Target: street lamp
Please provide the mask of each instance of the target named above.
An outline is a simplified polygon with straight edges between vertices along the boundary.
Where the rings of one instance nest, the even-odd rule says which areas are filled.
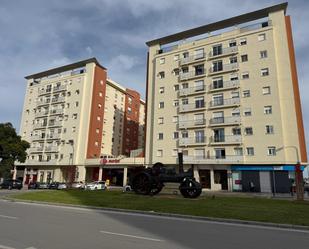
[[[276,151],[282,151],[280,150],[291,148],[295,150],[297,161],[295,165],[295,178],[296,190],[297,200],[304,200],[304,191],[302,181],[303,181],[302,177],[301,166],[299,155],[298,147],[296,146],[292,146],[292,145],[290,146],[283,146],[277,149]]]

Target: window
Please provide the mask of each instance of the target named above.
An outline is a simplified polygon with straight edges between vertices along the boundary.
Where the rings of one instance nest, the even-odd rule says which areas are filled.
[[[73,133],[76,132],[76,127],[74,126],[73,125],[72,130]]]
[[[242,72],[242,79],[249,79],[249,73],[248,72],[244,72],[243,74]]]
[[[266,115],[271,114],[272,114],[272,106],[264,106],[264,114],[268,114]]]
[[[172,121],[174,123],[178,123],[179,119],[179,117],[177,116],[173,116]]]
[[[164,122],[164,118],[163,117],[159,117],[158,120],[158,124],[163,124]]]
[[[165,73],[166,72],[162,71],[160,73],[159,71],[158,77],[161,79],[165,78]]]
[[[243,154],[243,148],[239,147],[235,147],[234,150],[234,154],[237,156],[242,156]]]
[[[163,140],[163,133],[158,133],[158,140]]]
[[[177,91],[179,90],[179,85],[177,84],[175,85],[174,86],[174,90]]]
[[[240,115],[240,111],[238,110],[234,110],[236,111],[232,111],[232,116],[235,117],[235,116],[239,117]]]
[[[173,70],[174,75],[177,76],[179,75],[180,70],[177,68]]]
[[[183,58],[188,58],[189,56],[189,52],[184,52],[183,54]]]
[[[220,45],[222,44],[218,45],[213,46],[212,50],[213,48],[212,55],[215,56],[223,54],[222,53],[222,45]]]
[[[161,94],[164,93],[164,89],[166,89],[164,87],[160,87],[159,90],[160,95]]]
[[[246,127],[245,130],[245,135],[253,135],[253,131],[252,127]]]
[[[270,88],[268,85],[267,87],[263,87],[262,89],[263,95],[267,95],[271,93]]]
[[[101,119],[101,117],[99,116],[97,116],[97,121],[100,121]]]
[[[224,104],[223,95],[224,94],[220,94],[216,95],[213,95],[212,100],[212,106],[219,106]]]
[[[239,127],[235,128],[232,128],[232,134],[235,135],[241,135],[241,128],[237,128]]]
[[[165,62],[165,58],[160,58],[159,62],[160,64],[164,64]]]
[[[258,41],[262,41],[266,40],[266,34],[259,34],[258,37]]]
[[[188,138],[188,132],[187,131],[183,131],[182,134],[182,138]]]
[[[76,113],[72,115],[73,120],[74,119],[77,119],[77,114]]]
[[[188,99],[186,98],[184,99],[182,99],[182,105],[188,105]]]
[[[273,125],[267,125],[265,126],[266,130],[266,134],[273,134],[274,132],[274,130]]]
[[[187,89],[189,86],[189,84],[187,83],[183,83],[182,85],[182,89]]]
[[[240,38],[240,45],[246,45],[247,43],[247,39],[246,38],[242,38],[241,40]]]
[[[156,153],[157,157],[163,157],[163,150],[157,150],[157,155]]]
[[[233,92],[231,92],[231,97],[234,98],[239,98],[239,92],[235,91]]]
[[[101,92],[99,92],[99,96],[102,97],[103,97],[103,93]]]
[[[252,112],[251,114],[251,108],[245,108],[244,111],[244,116],[251,116]]]
[[[237,44],[235,40],[233,40],[229,42],[229,47],[235,47]]]
[[[250,90],[244,90],[243,93],[243,97],[245,98],[250,97]]]
[[[213,78],[212,87],[214,89],[223,88],[223,77],[219,77],[217,78]]]
[[[172,151],[172,155],[173,157],[177,157],[178,155],[178,149],[173,149]]]
[[[159,105],[159,109],[163,109],[164,107],[164,102],[160,102]]]
[[[199,64],[201,65],[194,66],[195,70],[195,75],[201,75],[205,73],[204,66],[204,64]]]
[[[80,91],[78,90],[76,90],[75,93],[77,95],[79,95]]]
[[[75,103],[75,107],[78,107],[79,106],[79,102],[77,100]]]
[[[212,68],[213,72],[216,72],[224,70],[223,69],[223,65],[222,61],[215,61],[217,62],[213,62],[213,64]]]
[[[195,81],[194,84],[195,89],[196,93],[198,91],[203,91],[204,89],[204,81],[202,80],[198,80],[200,81]]]
[[[267,152],[268,156],[275,156],[276,154],[276,147],[272,146],[270,146],[269,148],[268,146]]]
[[[204,143],[205,141],[205,137],[204,130],[198,130],[200,131],[195,131],[195,142],[198,143]]]
[[[194,57],[195,59],[196,60],[204,58],[204,49],[202,48],[203,49],[199,49],[195,50],[194,54],[196,55]]]
[[[204,102],[204,97],[196,97],[195,100],[195,108],[203,108],[205,103]]]
[[[174,100],[173,103],[174,108],[175,107],[179,106],[179,100]]]
[[[179,133],[177,132],[173,132],[173,139],[178,139],[179,137]]]
[[[231,57],[230,58],[230,64],[237,63],[237,57],[235,56]]]
[[[246,53],[245,55],[241,55],[241,61],[243,62],[247,62],[248,60],[248,56]]]
[[[174,61],[178,61],[179,59],[179,55],[174,55]]]
[[[248,157],[249,156],[254,156],[254,148],[252,147],[247,147],[246,149]]]
[[[260,58],[267,58],[267,50],[263,50],[265,51],[260,51]]]
[[[267,68],[263,68],[265,69],[261,69],[261,76],[268,76],[269,74],[269,69]]]
[[[96,128],[96,133],[99,134],[100,129],[98,128]]]

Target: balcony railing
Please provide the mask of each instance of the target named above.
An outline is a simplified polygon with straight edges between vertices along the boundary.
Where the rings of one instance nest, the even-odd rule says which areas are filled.
[[[50,94],[51,93],[51,89],[41,89],[38,91],[38,95]]]
[[[39,147],[35,147],[29,148],[29,153],[32,153],[43,152],[44,148],[41,146]]]
[[[239,105],[240,103],[240,98],[232,98],[228,99],[216,99],[214,100],[209,102],[209,108],[213,108],[229,106]]]
[[[240,144],[242,141],[242,136],[240,135],[227,135],[225,136],[214,136],[210,137],[210,144],[216,144],[214,145],[221,144]]]
[[[38,100],[37,102],[37,106],[46,105],[48,105],[50,103],[50,99],[46,99],[42,100]]]
[[[179,77],[180,80],[187,80],[193,78],[205,76],[206,72],[206,70],[204,67],[202,70],[196,71],[191,71],[183,73],[184,72],[180,72]]]
[[[38,160],[30,159],[26,161],[26,164],[29,165],[53,165],[57,164],[57,160],[55,159],[48,160],[46,159],[42,160]]]
[[[46,128],[47,124],[45,123],[37,123],[39,124],[34,124],[33,128],[34,126],[34,129],[37,129]]]
[[[216,74],[232,71],[238,70],[239,66],[239,64],[237,63],[228,63],[230,64],[225,64],[220,67],[213,67],[209,69],[209,74]]]
[[[236,46],[232,47],[229,47],[223,48],[220,50],[214,53],[214,51],[209,52],[208,58],[215,58],[227,55],[234,54],[238,52],[238,47]]]
[[[57,121],[53,122],[49,122],[48,125],[50,127],[58,126],[62,126],[62,122],[60,121]]]
[[[46,135],[46,139],[59,139],[61,134],[57,133],[52,133],[54,134],[48,134]]]
[[[205,103],[204,102],[202,103],[197,103],[182,105],[179,106],[179,112],[187,112],[199,110],[207,108],[206,107]]]
[[[228,89],[237,88],[241,85],[240,84],[239,80],[229,80],[231,81],[226,81],[218,82],[215,84],[211,84],[209,87],[209,91],[218,91]]]
[[[47,116],[49,112],[47,111],[42,111],[40,112],[36,112],[35,115],[36,118],[39,117]]]
[[[206,119],[199,119],[195,120],[183,120],[179,121],[179,128],[181,129],[193,127],[198,127],[202,126],[206,124]]]
[[[52,103],[65,102],[65,98],[63,97],[56,97],[52,98]]]
[[[194,55],[184,58],[182,58],[179,62],[180,65],[183,65],[191,63],[196,61],[200,61],[206,59],[205,54],[206,53],[203,53]]]
[[[41,135],[34,135],[30,138],[34,141],[37,140],[43,140],[46,138]]]
[[[50,112],[50,115],[56,115],[63,114],[64,110],[62,109],[54,109],[50,110],[49,114]]]
[[[61,85],[59,86],[53,87],[53,92],[63,91],[67,89],[67,86],[65,85]]]
[[[210,119],[209,124],[211,126],[229,125],[233,125],[240,124],[241,121],[240,116],[233,116],[229,117],[218,117]]]
[[[58,151],[58,147],[56,146],[46,146],[45,148],[45,152],[57,152]]]
[[[196,94],[202,93],[206,91],[206,87],[205,85],[201,85],[201,86],[187,88],[181,89],[179,91],[179,96],[184,96]]]
[[[197,137],[181,138],[179,140],[179,146],[184,146],[197,145],[206,144],[206,136],[199,136],[201,137]]]
[[[220,163],[229,163],[227,164],[233,163],[237,163],[245,161],[243,156],[233,155],[227,155],[225,156],[218,157],[214,156],[184,156],[183,159],[185,163],[192,164],[197,164],[201,163],[201,164]]]

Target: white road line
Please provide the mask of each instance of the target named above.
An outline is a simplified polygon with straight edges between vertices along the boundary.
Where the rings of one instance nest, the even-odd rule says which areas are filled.
[[[0,214],[0,218],[14,219],[18,219],[18,217],[9,216],[3,215]],[[1,248],[1,247],[0,246],[0,248]]]
[[[115,233],[107,231],[99,231],[102,233],[111,235],[120,236],[128,237],[133,238],[146,240],[159,242],[163,242],[164,240],[157,239],[146,237],[131,235],[127,234]]]
[[[0,245],[0,249],[16,249],[14,248],[2,245]]]

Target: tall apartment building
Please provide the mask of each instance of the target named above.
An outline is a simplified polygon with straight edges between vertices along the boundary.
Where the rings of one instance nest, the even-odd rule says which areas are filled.
[[[274,6],[174,34],[147,42],[149,47],[147,81],[146,164],[151,165],[159,161],[167,165],[177,165],[177,152],[183,152],[185,167],[194,167],[194,174],[205,189],[217,190],[254,191],[271,192],[275,183],[275,192],[288,192],[294,175],[294,165],[297,161],[297,149],[303,166],[307,164],[306,146],[303,125],[290,18],[286,14],[287,2]]]
[[[27,76],[27,86],[21,123],[20,133],[23,139],[31,143],[26,162],[16,167],[24,171],[18,174],[24,174],[25,183],[32,181],[62,181],[85,180],[87,171],[84,160],[103,157],[114,158],[121,156],[125,157],[129,155],[131,150],[135,150],[144,145],[139,143],[138,127],[144,127],[144,119],[139,118],[144,116],[143,107],[144,103],[140,98],[139,93],[133,90],[124,88],[117,83],[107,78],[107,69],[100,65],[94,57],[68,65]]]

